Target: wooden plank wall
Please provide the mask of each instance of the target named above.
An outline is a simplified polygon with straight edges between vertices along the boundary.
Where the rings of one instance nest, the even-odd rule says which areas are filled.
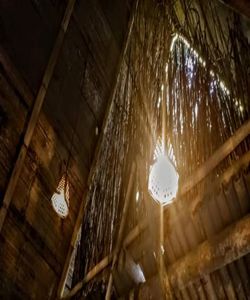
[[[12,202],[0,236],[0,299],[54,299],[67,252],[74,224],[86,184],[86,180],[97,140],[96,129],[101,127],[106,106],[115,75],[115,70],[126,29],[131,1],[78,0],[76,5],[59,58],[31,144]],[[27,120],[45,68],[57,34],[60,22],[66,6],[66,1],[56,0],[45,0],[41,1],[27,0],[0,1],[0,155],[0,206],[10,174],[15,162]],[[76,128],[77,118],[79,120],[72,148],[72,157],[70,165],[70,215],[64,220],[60,219],[53,210],[50,201],[71,148],[72,132]],[[5,67],[8,58],[12,68]],[[18,81],[12,79],[18,77]]]

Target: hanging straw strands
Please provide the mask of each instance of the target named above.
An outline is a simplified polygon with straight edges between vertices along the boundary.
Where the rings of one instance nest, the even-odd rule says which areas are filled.
[[[227,11],[221,16],[217,1],[193,0],[163,1],[155,0],[140,0],[137,9],[133,12],[135,19],[128,48],[121,66],[115,93],[115,100],[111,110],[93,181],[90,186],[82,228],[82,236],[77,255],[74,282],[78,282],[105,256],[109,257],[113,250],[125,197],[131,166],[137,154],[145,162],[140,172],[147,180],[155,148],[164,128],[166,146],[168,151],[174,158],[181,183],[208,159],[249,117],[250,78],[249,74],[250,58],[250,48],[241,30],[239,16]],[[140,195],[140,202],[132,201],[128,219],[128,227],[125,234],[145,216],[145,208],[143,200],[148,197],[145,190],[137,184]],[[239,155],[243,155],[249,148],[249,141],[245,140],[210,173],[212,177],[223,173]],[[202,192],[202,185],[206,184],[206,178],[183,197],[187,199]],[[161,102],[166,103],[166,122],[162,124]],[[94,280],[84,288],[84,295],[88,294],[95,284]],[[97,281],[107,283],[108,277],[105,273]]]
[[[154,64],[150,54],[153,50],[158,61],[164,64],[162,59],[164,46],[164,30],[158,31],[159,25],[154,20],[158,18],[160,13],[161,26],[164,21],[162,11],[157,7],[146,8],[141,1],[136,13],[134,26],[130,45],[127,51],[126,59],[122,65],[118,80],[118,87],[116,91],[115,101],[109,116],[108,125],[105,134],[105,140],[102,145],[97,168],[90,188],[86,212],[82,227],[82,236],[76,260],[77,271],[74,276],[74,282],[78,281],[89,270],[106,254],[107,256],[113,249],[113,242],[119,227],[119,221],[121,210],[125,196],[127,183],[125,178],[129,178],[128,174],[131,168],[131,164],[137,154],[147,157],[148,162],[151,158],[151,147],[146,147],[145,140],[151,143],[149,133],[145,139],[145,126],[150,134],[155,133],[155,139],[157,139],[157,123],[153,124],[152,121],[159,112],[154,109],[156,102],[157,93],[161,81],[158,77],[162,76],[159,64]],[[139,16],[145,9],[156,16],[150,18],[154,21],[149,24],[146,19],[142,20]],[[94,281],[84,289],[85,296],[93,287]],[[141,55],[142,50],[148,53],[147,63],[141,59],[145,57]],[[147,36],[154,24],[154,33]],[[161,41],[161,47],[155,41]],[[153,84],[150,88],[150,79]],[[138,39],[144,42],[138,43]],[[152,3],[148,2],[149,5],[152,7]],[[136,35],[140,32],[140,36]],[[147,40],[147,44],[143,43]],[[145,70],[146,65],[148,70]],[[159,76],[152,75],[159,74]]]

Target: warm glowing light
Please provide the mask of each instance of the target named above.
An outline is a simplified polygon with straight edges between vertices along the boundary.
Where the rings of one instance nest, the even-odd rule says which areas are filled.
[[[177,41],[178,40],[182,41],[187,48],[189,48],[195,57],[198,58],[199,63],[205,68],[207,64],[206,63],[205,59],[194,49],[185,37],[179,34],[175,34],[172,40],[170,47],[170,52],[173,52],[175,44]],[[219,78],[218,79],[219,83],[222,90],[229,96],[230,94],[230,92],[225,83]],[[210,70],[210,75],[213,77],[215,77],[215,72],[212,70]],[[167,69],[167,64],[166,66],[166,71]]]
[[[61,218],[65,218],[68,215],[69,211],[69,185],[67,180],[66,179],[66,175],[64,174],[61,179],[56,190],[51,199],[52,205],[55,211]]]
[[[169,159],[164,155],[160,155],[154,164],[151,168],[149,178],[148,189],[154,200],[164,205],[171,203],[176,196],[178,188],[178,184],[179,176],[175,168]]]
[[[157,108],[159,108],[161,103],[161,97],[159,97],[158,100],[157,104]]]
[[[140,197],[139,191],[137,191],[136,194],[136,202],[140,201],[139,200],[139,196]]]

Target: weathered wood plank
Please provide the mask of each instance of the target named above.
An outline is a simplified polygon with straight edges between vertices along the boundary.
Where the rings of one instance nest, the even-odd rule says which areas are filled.
[[[77,8],[74,13],[74,18],[78,24],[79,28],[82,33],[90,51],[99,69],[99,73],[108,86],[112,87],[112,80],[116,68],[117,58],[119,55],[121,45],[118,49],[117,43],[114,37],[113,33],[107,20],[98,1],[94,0],[93,1],[83,2],[85,1],[80,2]],[[93,22],[93,18],[95,18],[96,22]]]
[[[52,208],[50,200],[60,178],[63,161],[67,158],[67,152],[54,134],[52,130],[46,131],[47,139],[42,126],[37,126],[35,132],[35,138],[32,142],[25,160],[21,178],[18,182],[12,203],[20,213],[24,215],[25,219],[36,231],[41,237],[49,249],[54,253],[56,258],[59,263],[63,264],[67,250],[71,234],[79,208],[80,202],[84,188],[80,183],[85,178],[79,178],[69,170],[70,186],[70,212],[68,217],[64,220],[60,219]],[[43,125],[46,119],[43,118]],[[59,246],[60,251],[57,251]]]
[[[16,150],[19,144],[20,140],[20,136],[24,127],[27,111],[20,100],[20,97],[18,96],[13,88],[6,79],[1,70],[0,73],[0,145],[1,143],[0,152],[0,163],[1,167],[0,176],[0,207],[3,197],[4,191],[6,187],[8,178],[12,168],[12,162],[16,155]]]
[[[40,256],[38,254],[35,248],[31,245],[30,241],[26,238],[10,217],[9,216],[1,234],[0,247],[0,273],[9,275],[6,276],[11,276],[13,284],[17,285],[22,292],[28,295],[29,299],[49,299],[50,297],[49,292],[55,283],[56,278],[54,273],[44,259]],[[10,297],[16,292],[11,290],[7,297]],[[39,290],[39,294],[37,294],[37,290]]]
[[[60,274],[61,268],[60,261],[58,261],[57,253],[49,248],[43,238],[36,230],[33,226],[33,224],[31,224],[25,219],[25,215],[21,214],[12,204],[9,212],[9,216],[10,220],[9,220],[8,224],[13,224],[14,228],[16,226],[25,238],[27,240],[29,240],[32,246],[50,267],[50,268],[56,275]]]
[[[129,9],[131,9],[133,4],[133,0],[129,0],[119,1],[115,2],[111,0],[101,1],[103,0],[98,0],[110,27],[111,28],[116,41],[116,42],[120,48],[121,47],[123,42],[123,37],[125,33],[125,29],[129,19]],[[116,14],[112,13],[112,10],[116,11]],[[123,13],[126,12],[127,10],[127,13]]]
[[[250,252],[250,216],[248,215],[236,223],[230,226],[218,234],[201,244],[196,249],[192,251],[172,265],[168,270],[168,274],[172,287],[183,288],[188,284],[198,279],[201,275],[208,274],[218,269]]]
[[[239,128],[227,141],[216,150],[210,158],[196,170],[195,171],[193,175],[184,182],[181,188],[180,194],[184,194],[187,192],[199,182],[207,176],[214,168],[234,150],[245,138],[247,138],[250,133],[250,120],[249,120]]]
[[[93,153],[93,149],[96,143],[97,137],[95,133],[96,126],[99,126],[100,121],[94,113],[92,104],[93,100],[91,97],[95,92],[101,100],[99,93],[100,87],[86,86],[85,78],[86,76],[86,68],[90,68],[88,54],[85,45],[79,32],[76,27],[75,22],[71,21],[69,25],[68,32],[65,38],[59,60],[55,68],[55,73],[46,97],[44,107],[44,112],[50,123],[54,128],[57,135],[68,149],[72,149],[74,151],[73,155],[78,158],[79,166],[81,170],[82,165],[89,169]],[[94,88],[92,93],[87,93],[90,88]]]

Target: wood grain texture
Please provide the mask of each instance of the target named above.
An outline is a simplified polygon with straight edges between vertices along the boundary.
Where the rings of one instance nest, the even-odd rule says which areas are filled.
[[[74,14],[74,18],[69,25],[69,32],[66,36],[45,99],[43,107],[30,142],[29,148],[25,148],[26,156],[21,174],[17,179],[17,184],[0,238],[1,243],[0,260],[1,274],[0,295],[17,299],[54,299],[59,279],[61,275],[76,219],[86,186],[86,181],[93,156],[97,138],[95,131],[97,127],[101,127],[104,114],[114,75],[114,66],[118,60],[120,49],[120,43],[113,34],[114,26],[122,41],[127,20],[128,10],[119,12],[124,18],[111,26],[98,2],[91,1],[86,9],[86,1],[78,1]],[[20,9],[19,3],[1,3],[0,15],[3,21],[0,25],[0,33],[4,32],[3,50],[0,54],[0,142],[0,192],[1,202],[20,145],[30,112],[30,108],[42,76],[66,5],[66,1],[44,1],[43,3],[27,0]],[[70,214],[63,222],[52,209],[50,199],[60,178],[63,167],[68,159],[71,149],[70,170]],[[12,261],[16,262],[23,244],[27,244],[28,254],[33,259],[22,259],[18,265],[18,281],[16,277],[17,272],[14,267],[7,267]],[[95,19],[96,12],[100,17],[103,27]],[[76,126],[76,119],[80,108],[79,126]],[[88,31],[90,27],[95,29],[95,35]],[[35,259],[36,272],[31,273]],[[83,11],[88,20],[84,21],[81,15]],[[81,28],[77,21],[77,15],[81,20]],[[72,147],[72,132],[75,131]],[[24,19],[23,25],[18,14]],[[9,20],[10,16],[12,20],[12,29]],[[10,250],[13,243],[15,250]],[[26,274],[29,280],[25,282]],[[97,36],[103,41],[96,40]],[[45,87],[49,82],[45,80]],[[11,251],[11,256],[6,254]],[[40,272],[42,278],[38,278]]]

